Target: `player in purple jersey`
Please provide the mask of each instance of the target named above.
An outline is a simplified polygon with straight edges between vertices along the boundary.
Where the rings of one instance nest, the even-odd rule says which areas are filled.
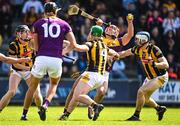
[[[76,43],[76,41],[73,33],[71,28],[68,23],[56,17],[57,9],[58,11],[57,5],[53,2],[49,2],[44,5],[45,14],[45,18],[41,19],[40,19],[34,23],[34,48],[37,52],[37,56],[34,64],[31,71],[31,83],[25,97],[23,113],[22,114],[22,120],[27,120],[27,115],[26,117],[29,108],[32,102],[33,95],[40,81],[43,77],[45,75],[48,73],[50,80],[50,86],[46,97],[38,113],[40,117],[41,120],[46,120],[46,110],[53,97],[54,96],[61,76],[62,70],[62,60],[63,40],[66,39],[70,42],[71,46],[70,48],[65,50],[63,53],[65,53],[69,51],[75,47]]]

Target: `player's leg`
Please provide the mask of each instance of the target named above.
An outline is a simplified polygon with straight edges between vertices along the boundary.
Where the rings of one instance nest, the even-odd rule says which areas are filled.
[[[56,58],[47,57],[50,59],[47,62],[47,72],[49,76],[50,80],[50,87],[49,87],[47,95],[44,101],[43,100],[43,105],[41,107],[39,113],[38,111],[41,120],[45,121],[46,119],[46,109],[47,109],[49,104],[54,96],[56,92],[56,90],[60,80],[62,72],[62,59]]]
[[[105,82],[103,85],[96,89],[97,92],[95,98],[94,96],[94,101],[98,103],[100,103],[103,99],[107,91],[108,87],[108,82]]]
[[[157,77],[156,79],[151,80],[147,86],[146,85],[145,94],[145,103],[149,106],[155,108],[156,112],[157,110],[158,120],[162,120],[165,110],[166,112],[166,108],[165,106],[161,106],[156,103],[151,97],[152,93],[156,90],[164,85],[167,81],[168,80],[166,76],[159,76],[161,77]]]
[[[42,104],[43,99],[40,91],[40,85],[38,85],[38,87],[34,94],[34,97],[33,95],[35,103],[38,108],[40,108],[40,107]],[[26,79],[26,82],[28,85],[29,86],[31,82],[31,78],[29,77],[30,78]]]
[[[79,82],[80,78],[80,75],[75,81],[73,85],[71,90],[68,95],[65,103],[64,112],[62,113],[65,113],[66,112],[68,107],[73,95],[75,87],[76,87],[78,82]]]
[[[24,107],[23,112],[21,118],[21,120],[27,120],[27,114],[28,110],[31,105],[33,98],[35,92],[36,92],[38,85],[39,84],[41,79],[36,77],[35,76],[31,74],[30,80],[31,79],[28,90],[27,90],[24,101]]]
[[[9,80],[9,88],[7,92],[2,98],[0,102],[0,111],[2,111],[9,103],[11,99],[15,94],[18,86],[21,80],[21,77],[16,74],[11,73]]]
[[[103,102],[102,101],[107,91],[108,87],[108,82],[107,80],[104,84],[96,89],[97,93],[96,91],[96,96],[94,97],[94,101],[97,103]],[[92,119],[94,115],[93,110],[94,109],[90,106],[88,106],[88,118],[91,119]]]
[[[99,115],[99,114],[103,108],[103,105],[98,104],[87,95],[87,94],[92,88],[94,86],[87,83],[92,83],[93,81],[93,80],[89,75],[85,73],[84,76],[82,76],[80,80],[74,90],[73,96],[71,100],[66,113],[63,113],[65,114],[61,116],[60,120],[66,120],[70,114],[74,109],[77,103],[79,102],[89,105],[87,106],[92,106],[94,110],[95,114],[94,118],[92,119],[95,120],[96,120]],[[91,76],[93,76],[92,74]]]
[[[140,115],[141,110],[145,103],[145,94],[144,89],[146,85],[146,84],[150,81],[146,78],[142,86],[138,89],[136,103],[136,108],[134,113],[131,117],[126,120],[129,121],[140,121],[139,117]]]

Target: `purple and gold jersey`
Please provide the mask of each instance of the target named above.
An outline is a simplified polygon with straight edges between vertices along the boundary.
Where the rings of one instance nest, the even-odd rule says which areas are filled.
[[[114,39],[116,40],[105,38],[103,38],[103,42],[111,49],[112,49],[117,52],[123,51],[122,50],[122,46],[123,48],[122,42],[122,38]],[[113,60],[111,60],[109,59],[106,64],[106,71],[110,72],[112,69],[112,67],[115,61]]]
[[[54,17],[55,18],[46,18],[40,19],[34,23],[34,29],[36,34],[37,32],[38,36],[38,46],[39,44],[37,56],[48,56],[53,57],[62,58],[63,40],[65,39],[65,35],[69,32],[73,31],[72,30],[68,23],[58,18]]]

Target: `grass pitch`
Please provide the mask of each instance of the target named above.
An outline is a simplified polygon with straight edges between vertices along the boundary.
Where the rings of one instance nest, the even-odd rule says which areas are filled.
[[[58,119],[63,110],[63,107],[49,107],[47,113],[47,120],[45,121],[41,121],[37,113],[37,108],[35,107],[31,107],[28,116],[28,121],[20,121],[20,117],[22,112],[22,106],[18,106],[14,107],[15,106],[8,106],[4,111],[0,113],[0,126],[76,126],[127,126],[180,126],[180,108],[168,108],[167,112],[166,112],[163,120],[161,121],[157,121],[156,111],[154,109],[150,108],[143,108],[141,115],[141,120],[143,121],[135,122],[124,121],[124,120],[131,116],[134,111],[134,107],[105,107],[97,121],[92,121],[88,119],[87,114],[87,108],[85,107],[80,107],[76,108],[74,112],[70,115],[70,117],[68,121],[59,121]]]

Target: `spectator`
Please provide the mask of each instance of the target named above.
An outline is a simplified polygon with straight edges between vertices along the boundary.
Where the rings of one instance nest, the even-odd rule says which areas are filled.
[[[154,42],[153,44],[157,45],[158,47],[163,48],[162,45],[162,38],[160,33],[158,27],[154,27],[151,32],[151,39],[155,41]]]
[[[170,53],[167,55],[167,60],[169,64],[168,75],[169,73],[169,78],[172,79],[178,79],[178,75],[177,71],[178,73],[178,68],[174,60],[174,55]]]
[[[17,19],[21,19],[21,13],[24,1],[25,0],[10,0],[10,2],[12,6],[13,14]]]
[[[43,6],[41,2],[38,0],[30,0],[26,1],[23,7],[22,12],[24,15],[29,11],[31,7],[34,7],[37,14],[40,14],[44,12]]]
[[[3,5],[2,6],[0,10],[0,20],[1,18],[0,23],[0,34],[4,37],[10,37],[11,36],[11,32],[12,26],[11,27],[12,21],[12,13],[10,4],[7,3]]]
[[[31,9],[25,14],[24,19],[24,23],[30,27],[31,29],[31,27],[35,21],[37,21],[40,16],[40,15],[37,14],[34,7],[33,6],[29,8]]]
[[[90,31],[91,25],[91,21],[89,19],[85,19],[85,24],[83,25],[81,25],[81,41],[87,41],[87,37]]]
[[[176,21],[176,19],[173,11],[171,11],[168,13],[168,17],[164,19],[163,23],[164,33],[165,34],[170,30],[172,30],[176,35],[176,29],[178,29],[180,25],[179,22],[180,24],[180,22]]]
[[[141,16],[138,23],[137,24],[136,26],[135,24],[135,28],[136,32],[141,31],[147,31],[148,30],[147,21],[146,22],[147,17],[145,15],[141,15]]]
[[[163,4],[166,8],[167,6],[168,11],[175,11],[176,8],[176,4],[172,1],[174,0],[167,0],[167,2]]]
[[[127,80],[127,77],[124,73],[125,67],[126,67],[124,62],[121,60],[117,60],[119,61],[115,61],[115,63],[114,63],[110,77],[112,80],[112,78],[117,79],[122,79]]]
[[[154,27],[158,27],[158,30],[161,31],[162,31],[162,26],[163,20],[161,16],[159,15],[159,11],[157,10],[153,10],[153,15],[147,19],[148,29],[151,31]]]

